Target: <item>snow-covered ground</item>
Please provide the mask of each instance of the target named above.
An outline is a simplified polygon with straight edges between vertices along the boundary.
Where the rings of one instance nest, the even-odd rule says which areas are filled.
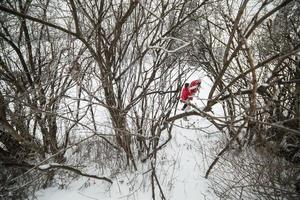
[[[164,194],[166,199],[177,200],[188,199],[186,200],[217,199],[210,188],[211,184],[209,180],[204,178],[205,173],[214,156],[214,148],[219,138],[219,132],[205,119],[194,116],[190,116],[189,121],[177,120],[172,133],[172,138],[165,148],[159,151],[156,166],[156,172]],[[138,164],[138,170],[134,172],[130,171],[121,172],[117,174],[112,178],[113,184],[111,185],[101,180],[89,179],[85,177],[80,177],[69,184],[67,188],[61,189],[55,186],[36,192],[36,198],[40,200],[56,200],[60,199],[69,200],[88,200],[92,199],[107,200],[127,199],[134,200],[148,200],[152,199],[152,193],[150,176],[151,172],[150,162],[143,164]],[[208,80],[203,83],[200,98],[205,99],[208,94],[209,82]],[[202,103],[199,99],[194,101],[198,107],[202,107]],[[160,199],[158,187],[156,185],[156,199]],[[220,107],[216,107],[215,111],[220,113]],[[93,173],[93,168],[88,171]]]

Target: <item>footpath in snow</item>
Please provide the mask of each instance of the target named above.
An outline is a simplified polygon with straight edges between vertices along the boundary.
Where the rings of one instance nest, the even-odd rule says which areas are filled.
[[[189,121],[178,120],[175,124],[179,127],[174,128],[172,140],[168,143],[166,147],[159,152],[156,171],[165,195],[167,199],[178,200],[187,199],[192,200],[216,199],[210,189],[210,181],[204,178],[205,173],[211,161],[212,149],[215,143],[218,138],[213,127],[204,119],[197,117],[189,117]],[[60,199],[69,200],[86,200],[93,199],[106,200],[129,199],[152,199],[150,174],[149,173],[150,166],[148,164],[140,165],[137,172],[124,172],[117,175],[113,180],[114,183],[110,186],[109,184],[102,181],[89,179],[85,177],[80,177],[79,179],[72,181],[70,185],[65,189],[59,189],[57,186],[38,191],[36,198],[40,200],[56,200]],[[179,126],[186,127],[188,128],[180,128]],[[205,129],[205,132],[200,129]]]

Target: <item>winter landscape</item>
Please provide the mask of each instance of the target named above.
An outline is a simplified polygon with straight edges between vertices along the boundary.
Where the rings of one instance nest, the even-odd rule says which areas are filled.
[[[0,200],[29,200],[119,200],[209,200],[220,199],[271,200],[300,199],[300,0],[75,0],[1,0],[0,6]]]

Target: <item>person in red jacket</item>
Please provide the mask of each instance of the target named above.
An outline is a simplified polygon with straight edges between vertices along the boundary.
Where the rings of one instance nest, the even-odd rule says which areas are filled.
[[[189,87],[190,91],[193,96],[198,92],[200,92],[201,80],[199,79],[192,81]]]
[[[188,108],[188,104],[193,97],[192,98],[192,94],[190,90],[190,86],[189,83],[185,83],[185,84],[182,90],[181,95],[181,100],[184,104],[182,110],[185,111],[183,110],[188,110],[189,106]]]

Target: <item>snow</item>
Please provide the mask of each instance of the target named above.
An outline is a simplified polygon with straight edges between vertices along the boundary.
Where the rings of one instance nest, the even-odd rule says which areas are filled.
[[[2,148],[2,149],[7,151],[7,149],[5,145],[1,142],[0,143],[0,148]],[[0,126],[0,128],[1,128],[1,127]]]
[[[266,83],[264,83],[259,86],[265,87],[269,87],[270,85]]]
[[[177,200],[187,199],[191,200],[212,199],[216,198],[210,189],[210,181],[204,178],[204,174],[208,167],[208,163],[209,159],[205,157],[209,152],[209,146],[213,144],[214,140],[218,138],[217,135],[210,136],[200,131],[187,129],[178,127],[173,131],[174,137],[169,144],[159,153],[160,157],[158,160],[157,169],[158,177],[162,185],[166,198]],[[48,188],[44,190],[40,190],[36,195],[39,200],[55,200],[59,199],[70,200],[80,200],[97,199],[101,200],[128,199],[152,199],[149,171],[150,167],[146,166],[139,166],[138,172],[127,172],[119,174],[113,179],[114,183],[110,186],[107,182],[81,177],[78,180],[74,181],[65,189],[60,190],[56,187]],[[179,121],[178,125],[186,126],[193,121],[197,124],[208,125],[206,121],[202,119],[197,119],[190,116],[189,122]]]
[[[39,169],[44,170],[46,170],[50,168],[51,167],[50,164],[46,164],[39,166]]]
[[[219,131],[205,119],[197,116],[189,116],[188,121],[176,120],[172,133],[172,139],[163,149],[159,151],[156,165],[156,172],[164,194],[166,199],[179,200],[188,199],[186,200],[218,199],[212,191],[210,180],[204,178],[205,173],[215,156],[212,150],[219,138]],[[148,200],[152,199],[151,176],[151,161],[144,163],[138,162],[138,171],[132,171],[129,170],[118,173],[112,177],[108,177],[113,180],[113,185],[103,181],[80,176],[79,178],[74,180],[59,190],[59,184],[54,186],[37,192],[35,197],[39,200],[55,200],[59,199],[70,200],[88,200],[92,199],[105,200],[127,199],[132,200]],[[194,102],[198,107],[202,107],[206,102],[209,91],[209,81],[205,79],[202,84],[201,91],[199,96],[202,101],[195,98]],[[93,169],[93,165],[83,170],[91,174],[95,174],[100,170]],[[222,115],[220,105],[216,105],[213,109],[215,113]],[[159,199],[160,194],[157,184],[155,187],[156,199]],[[168,134],[163,134],[160,142],[163,143],[167,138]],[[46,165],[39,167],[50,167]],[[97,175],[102,177],[102,174]]]
[[[60,164],[56,163],[49,163],[47,164],[41,165],[40,164],[39,169],[44,170],[46,170],[52,167],[57,167],[62,166]]]

